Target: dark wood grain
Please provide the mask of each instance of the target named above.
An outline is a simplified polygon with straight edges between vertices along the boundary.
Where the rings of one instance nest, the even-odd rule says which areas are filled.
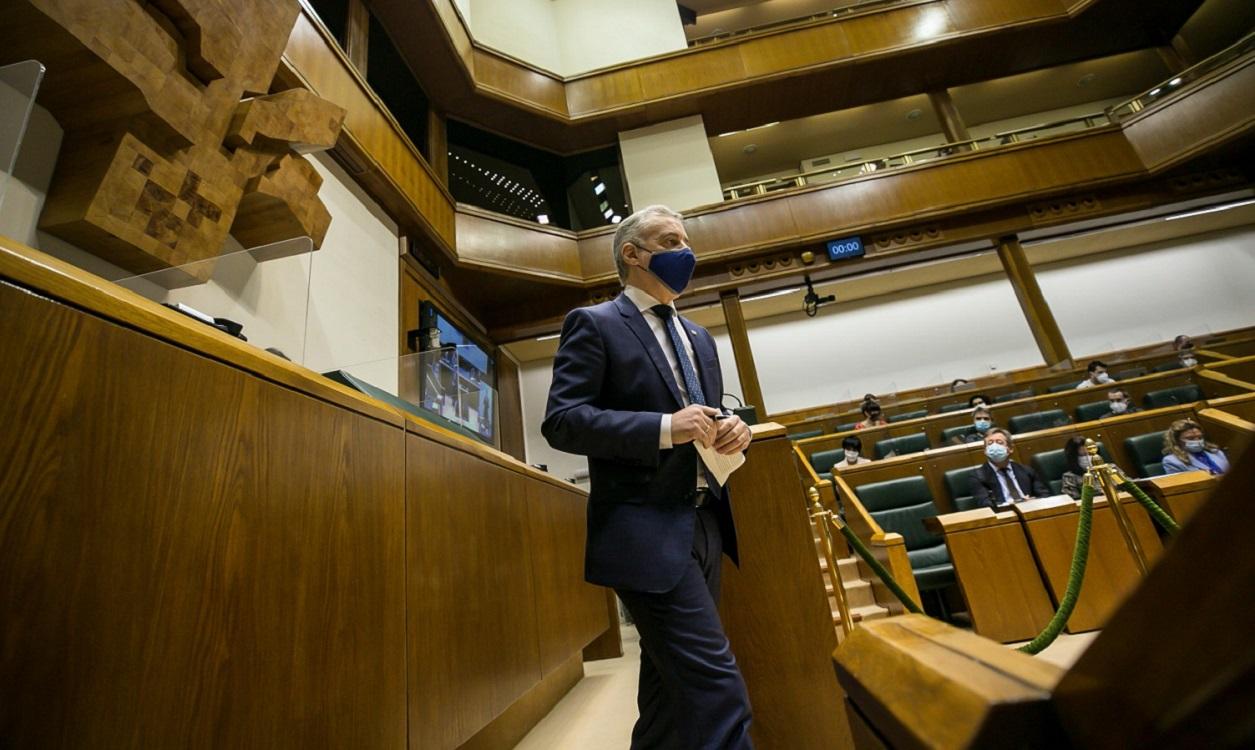
[[[756,745],[764,748],[850,747],[849,729],[842,713],[833,709],[841,703],[841,693],[827,660],[837,641],[808,518],[806,498],[797,482],[790,445],[778,426],[762,425],[758,434],[765,435],[774,426],[774,437],[756,437],[745,465],[735,473],[729,483],[740,554],[740,568],[725,561],[720,614],[733,651],[747,683],[754,716],[751,733]]]
[[[401,430],[5,284],[0,289],[0,424],[0,454],[7,456],[0,474],[0,600],[5,648],[0,659],[0,737],[15,746],[282,747],[399,747],[405,742],[403,441]]]

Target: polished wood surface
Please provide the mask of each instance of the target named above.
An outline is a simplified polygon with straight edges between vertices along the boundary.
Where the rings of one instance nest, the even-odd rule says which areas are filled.
[[[851,713],[857,713],[872,729],[867,733],[893,748],[1054,748],[1064,746],[1062,734],[1051,713],[1050,697],[1063,672],[1052,664],[1016,652],[990,640],[921,615],[908,615],[864,623],[833,654],[836,674],[849,697]],[[878,746],[859,744],[859,748]]]
[[[740,566],[724,561],[720,617],[747,685],[754,716],[750,734],[758,748],[845,747],[851,746],[845,717],[833,709],[843,698],[828,663],[828,655],[836,645],[836,637],[807,512],[807,499],[796,479],[790,443],[779,425],[757,425],[746,463],[728,481],[737,532]]]
[[[415,419],[82,272],[6,241],[0,245],[0,350],[11,366],[0,387],[6,430],[0,440],[10,460],[0,470],[0,598],[6,610],[4,638],[17,649],[0,659],[0,734],[22,745],[103,746],[456,747],[510,713],[509,725],[542,715],[562,691],[545,687],[610,626],[604,591],[582,582],[585,492],[498,451]]]
[[[1233,468],[1149,573],[1145,581],[1110,618],[1106,626],[1057,685],[1054,701],[1075,745],[1083,747],[1249,747],[1255,740],[1250,719],[1252,671],[1250,636],[1255,630],[1255,608],[1246,605],[1255,586],[1255,555],[1250,555],[1250,540],[1255,531],[1255,514],[1250,513],[1250,501],[1255,492],[1255,454],[1250,450],[1234,456]]]
[[[1076,633],[1102,628],[1112,612],[1141,581],[1141,576],[1105,499],[1094,499],[1089,553],[1085,578],[1076,606],[1067,623],[1067,632]],[[1061,600],[1065,592],[1076,539],[1079,515],[1077,502],[1064,497],[1029,501],[1016,504],[1013,509],[1020,517],[1039,566],[1056,602]],[[1148,559],[1153,562],[1162,550],[1162,545],[1148,514],[1128,496],[1122,495],[1125,511],[1133,525],[1142,548]]]
[[[765,411],[764,400],[746,324],[741,305],[739,292],[734,290],[721,294],[721,304],[729,337],[731,341],[741,390],[741,397],[744,404],[755,406],[761,418]]]
[[[1242,356],[1212,363],[1208,365],[1208,370],[1235,380],[1251,384],[1251,388],[1255,391],[1255,356]]]
[[[504,712],[460,746],[458,750],[496,750],[515,747],[585,675],[579,653],[572,655],[556,669],[547,675]]]
[[[850,485],[845,482],[842,474],[836,474],[829,483],[835,496],[829,502],[829,508],[843,508],[845,522],[858,538],[863,541],[877,561],[883,564],[905,593],[918,605],[922,601],[911,566],[904,539],[900,533],[884,531],[862,504]],[[861,558],[858,563],[864,579],[871,581],[875,602],[895,613],[905,612],[906,608]],[[812,471],[807,464],[806,469]]]
[[[554,283],[580,284],[583,280],[575,233],[565,230],[522,221],[464,204],[458,204],[456,218],[458,240],[457,253],[460,261],[468,265],[512,275],[541,276]]]
[[[1014,512],[1004,511],[996,514],[990,508],[942,515],[925,523],[930,529],[944,537],[974,631],[987,638],[1005,643],[1031,640],[1044,628],[1054,614],[1054,606],[1044,585],[1022,525]]]
[[[243,231],[271,242],[295,237],[308,228],[317,246],[325,229],[326,214],[317,197],[319,183],[282,160],[294,145],[325,149],[334,143],[343,111],[310,119],[310,109],[288,98],[266,96],[280,53],[298,10],[293,0],[205,0],[196,4],[166,3],[160,8],[117,0],[33,0],[5,4],[0,11],[0,65],[30,59],[42,60],[49,69],[40,86],[39,100],[66,131],[39,221],[39,228],[135,274],[176,267],[219,255],[243,200],[251,195],[250,212],[261,202],[287,221],[271,221],[264,229],[246,213]],[[263,129],[264,141],[238,137],[231,127],[240,109],[261,106],[285,127]],[[181,273],[179,285],[204,282],[199,273]],[[274,182],[282,183],[281,199],[276,197]]]
[[[1218,445],[1230,456],[1240,455],[1255,439],[1255,423],[1220,408],[1199,409],[1198,419],[1207,438]]]
[[[1143,491],[1170,514],[1181,525],[1187,523],[1210,497],[1219,481],[1219,477],[1211,477],[1205,472],[1184,472],[1151,478],[1142,485]],[[1235,451],[1232,455],[1240,455],[1240,451]]]
[[[1047,366],[1071,360],[1071,355],[1057,322],[1040,288],[1030,262],[1018,237],[1012,235],[998,239],[996,246],[997,254],[1006,275],[1014,291],[1031,333]]]
[[[496,366],[497,410],[497,437],[498,447],[505,453],[521,461],[526,461],[524,436],[525,428],[522,406],[520,365],[506,349],[497,349],[495,358]]]
[[[0,736],[16,747],[292,747],[399,747],[406,741],[404,437],[398,428],[157,338],[5,283],[0,285],[0,356],[7,365],[0,376],[0,449],[7,458],[0,472],[0,594],[5,648],[0,661]]]
[[[605,630],[594,641],[584,648],[583,657],[585,662],[623,657],[623,651],[618,600],[613,590],[605,589],[606,607]]]

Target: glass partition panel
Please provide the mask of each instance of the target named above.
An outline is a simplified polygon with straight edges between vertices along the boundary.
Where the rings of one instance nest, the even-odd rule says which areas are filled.
[[[14,170],[38,89],[45,71],[43,64],[33,59],[0,67],[0,220],[3,216],[4,199],[11,176]],[[0,233],[4,233],[5,225],[0,222]]]
[[[477,346],[448,346],[434,350],[346,366],[324,373],[328,377],[402,409],[421,419],[495,446],[498,426],[497,392],[484,375],[492,371],[482,359],[485,353]]]
[[[309,236],[242,250],[118,280],[120,286],[228,334],[297,363],[304,364],[308,334],[310,281],[316,255]]]

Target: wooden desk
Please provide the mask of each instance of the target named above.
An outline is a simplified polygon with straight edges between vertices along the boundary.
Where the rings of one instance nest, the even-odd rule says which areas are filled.
[[[1077,633],[1101,628],[1111,613],[1139,582],[1141,577],[1105,499],[1095,498],[1087,569],[1079,598],[1067,626],[1068,633]],[[1021,502],[1012,507],[1022,521],[1042,574],[1057,602],[1065,593],[1078,528],[1079,502],[1061,496]],[[1131,497],[1121,494],[1122,501],[1148,559],[1153,561],[1163,549],[1149,517]]]
[[[1054,614],[1054,607],[1042,579],[1018,516],[1012,511],[995,512],[987,507],[974,510],[943,515],[925,520],[925,527],[944,538],[976,633],[1004,643],[1032,639],[1044,628]]]
[[[1202,470],[1182,473],[1159,476],[1139,483],[1143,490],[1172,516],[1180,526],[1190,519],[1208,498],[1219,482],[1219,478],[1211,476]]]

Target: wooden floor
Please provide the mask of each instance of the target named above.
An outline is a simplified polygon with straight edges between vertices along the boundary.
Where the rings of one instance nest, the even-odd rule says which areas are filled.
[[[585,663],[585,676],[517,746],[518,750],[586,750],[590,748],[616,749],[629,747],[632,726],[637,716],[635,701],[640,658],[639,637],[634,628],[625,626],[622,632],[624,656],[617,659]],[[1071,665],[1084,651],[1097,635],[1098,630],[1074,635],[1063,634],[1038,657],[1065,668]],[[1012,649],[1022,644],[1007,644]]]

